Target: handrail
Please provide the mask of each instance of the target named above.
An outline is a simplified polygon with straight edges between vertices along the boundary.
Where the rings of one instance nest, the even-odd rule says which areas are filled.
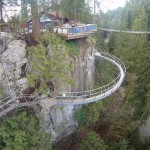
[[[117,79],[115,79],[109,83],[103,86],[98,88],[85,91],[81,92],[59,92],[58,95],[61,94],[66,94],[66,96],[65,97],[61,96],[56,97],[58,98],[63,97],[63,98],[71,96],[70,97],[72,97],[72,95],[76,93],[77,94],[82,94],[78,96],[74,96],[77,98],[77,97],[81,97],[83,92],[85,93],[88,92],[92,92],[96,90],[102,89],[108,87],[109,87],[109,84],[110,86],[113,82],[115,86],[116,82],[116,80],[117,82],[120,77],[120,73],[116,78]],[[120,64],[123,69],[124,73],[126,72],[125,66],[124,65],[122,61],[116,57],[107,53],[102,52],[100,53],[102,58],[102,56],[106,56],[110,58],[114,58],[112,59],[119,64]]]

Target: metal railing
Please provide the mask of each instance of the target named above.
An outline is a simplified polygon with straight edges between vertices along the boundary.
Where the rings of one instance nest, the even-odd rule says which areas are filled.
[[[84,34],[93,33],[97,31],[97,25],[95,24],[89,24],[87,25],[83,25],[75,26],[61,27],[56,27],[54,28],[54,32],[56,32],[61,35],[73,35]]]
[[[82,101],[83,103],[87,103],[98,100],[103,99],[103,98],[108,96],[112,93],[119,88],[124,79],[126,71],[126,70],[125,66],[121,60],[114,56],[107,53],[101,52],[100,53],[96,51],[97,56],[98,56],[109,61],[115,65],[119,68],[120,72],[116,78],[114,80],[107,84],[101,87],[95,89],[79,92],[59,92],[57,97],[58,103],[80,103],[81,105]],[[68,101],[70,98],[70,102]],[[82,100],[83,98],[83,101]],[[79,100],[81,101],[78,101]]]

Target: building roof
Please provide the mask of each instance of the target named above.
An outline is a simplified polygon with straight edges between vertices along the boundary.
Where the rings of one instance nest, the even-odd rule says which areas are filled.
[[[61,12],[51,11],[53,12],[49,12],[47,15],[50,19],[55,20],[62,20],[64,17],[62,13]]]
[[[39,14],[41,24],[43,22],[59,21],[60,19],[60,21],[64,19],[63,14],[60,12],[53,11],[48,13],[42,12]],[[31,18],[26,22],[28,23],[32,22],[32,18]]]
[[[48,15],[43,14],[44,15],[40,18],[40,22],[51,22],[54,21],[47,16]]]

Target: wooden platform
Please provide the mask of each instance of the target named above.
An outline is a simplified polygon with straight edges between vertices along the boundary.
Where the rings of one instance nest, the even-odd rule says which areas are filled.
[[[84,34],[81,33],[77,34],[57,34],[59,35],[65,39],[65,40],[69,40],[82,38],[86,37],[90,34]]]

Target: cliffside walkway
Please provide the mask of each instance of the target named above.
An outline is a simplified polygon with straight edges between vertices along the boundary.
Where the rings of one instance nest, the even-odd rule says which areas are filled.
[[[103,59],[107,61],[108,61],[114,65],[119,69],[119,73],[115,79],[109,83],[105,85],[98,88],[80,92],[59,92],[54,94],[57,95],[53,98],[48,98],[50,97],[43,98],[38,95],[23,95],[19,94],[15,96],[13,95],[12,97],[11,95],[4,99],[0,101],[0,117],[4,116],[6,114],[12,110],[16,108],[26,106],[30,106],[38,104],[44,105],[42,104],[48,105],[48,107],[50,107],[57,104],[85,104],[97,101],[109,96],[118,89],[121,85],[124,79],[126,71],[126,69],[122,61],[116,57],[107,53],[95,51],[95,56],[101,59],[99,59],[99,60]],[[21,101],[24,100],[24,102]]]

